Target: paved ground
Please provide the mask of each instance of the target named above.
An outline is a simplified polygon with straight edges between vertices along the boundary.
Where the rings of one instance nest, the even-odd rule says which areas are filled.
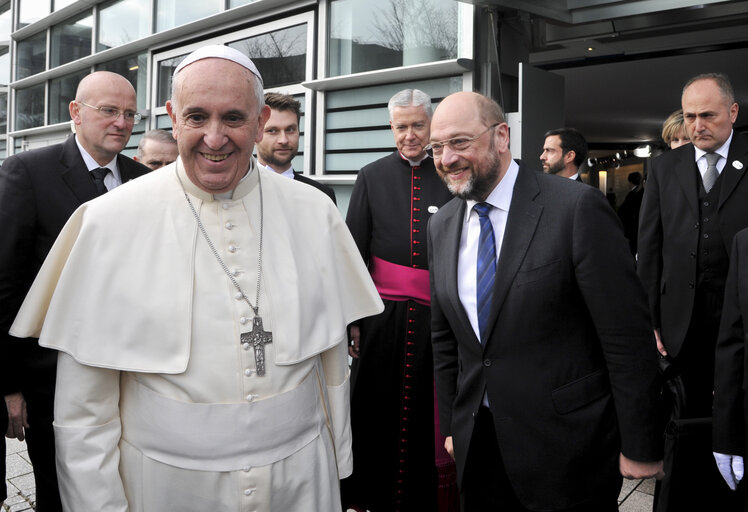
[[[7,456],[6,461],[6,481],[8,498],[2,508],[3,511],[13,512],[34,511],[35,493],[34,479],[25,444],[14,440],[6,439]],[[622,491],[619,500],[619,511],[624,512],[651,512],[654,488],[654,480],[632,481],[624,480]]]
[[[4,511],[17,512],[34,510],[35,496],[35,484],[31,466],[25,444],[14,439],[5,439],[6,443],[6,477],[7,493],[8,497],[5,502],[2,509]]]

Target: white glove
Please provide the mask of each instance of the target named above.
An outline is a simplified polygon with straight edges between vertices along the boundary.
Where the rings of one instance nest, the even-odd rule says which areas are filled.
[[[744,473],[744,460],[742,456],[725,454],[713,452],[718,468],[723,478],[731,490],[736,490],[738,483],[742,480]]]

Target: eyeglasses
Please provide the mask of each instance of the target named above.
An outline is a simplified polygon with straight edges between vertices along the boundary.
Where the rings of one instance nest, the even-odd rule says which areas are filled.
[[[110,118],[116,120],[121,114],[127,123],[131,123],[136,124],[140,122],[142,118],[141,114],[137,112],[129,110],[122,111],[114,107],[104,106],[94,106],[81,101],[76,102],[80,104],[96,110],[102,115],[107,118]]]
[[[465,151],[479,138],[493,128],[502,123],[495,123],[479,134],[469,138],[459,137],[437,142],[432,142],[425,147],[425,150],[433,156],[441,156],[442,153],[445,146],[448,146],[452,151],[459,152]]]

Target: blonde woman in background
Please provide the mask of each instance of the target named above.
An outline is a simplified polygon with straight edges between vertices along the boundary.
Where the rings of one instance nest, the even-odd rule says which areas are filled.
[[[671,150],[691,142],[690,141],[685,129],[682,109],[678,109],[667,118],[663,124],[662,133],[662,138]]]

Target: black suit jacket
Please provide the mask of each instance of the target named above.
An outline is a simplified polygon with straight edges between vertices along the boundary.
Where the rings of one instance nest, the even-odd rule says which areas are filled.
[[[593,188],[565,178],[533,172],[520,166],[507,219],[494,288],[489,337],[484,347],[478,342],[458,295],[457,274],[458,254],[466,202],[455,198],[432,217],[429,228],[432,310],[432,338],[440,420],[443,435],[452,435],[460,484],[463,475],[475,417],[486,389],[504,465],[516,494],[525,507],[535,510],[556,510],[579,504],[620,483],[617,458],[620,451],[633,460],[652,461],[661,459],[660,433],[656,427],[658,382],[655,348],[643,290],[635,274],[634,265],[617,218],[602,195]]]
[[[740,231],[735,237],[731,254],[729,271],[727,277],[720,329],[715,356],[715,380],[713,410],[713,434],[712,439],[714,452],[745,456],[747,433],[748,403],[745,391],[748,387],[748,377],[746,355],[748,308],[748,260],[748,244],[748,229]]]
[[[39,347],[36,343],[20,343],[9,335],[8,331],[28,290],[57,236],[69,217],[79,205],[98,196],[96,188],[75,141],[72,135],[63,143],[21,153],[9,157],[0,168],[0,269],[0,349],[5,361],[14,361],[0,372],[0,386],[4,395],[21,390],[23,381],[32,386],[36,370],[43,372],[55,369],[56,353]],[[150,169],[120,154],[117,162],[123,183],[150,171]]]
[[[640,213],[638,243],[638,272],[649,298],[652,320],[655,326],[660,328],[662,340],[671,356],[677,356],[681,349],[688,329],[694,304],[697,278],[697,252],[699,232],[698,175],[693,144],[689,144],[667,152],[653,160],[649,171]],[[726,164],[722,171],[718,210],[717,223],[728,255],[735,233],[748,226],[748,179],[745,175],[748,167],[748,142],[740,135],[734,132]]]
[[[299,182],[305,183],[314,187],[326,194],[332,200],[335,205],[336,203],[336,198],[334,190],[330,187],[307,177],[302,174],[302,173],[294,171],[294,180],[301,181]]]

